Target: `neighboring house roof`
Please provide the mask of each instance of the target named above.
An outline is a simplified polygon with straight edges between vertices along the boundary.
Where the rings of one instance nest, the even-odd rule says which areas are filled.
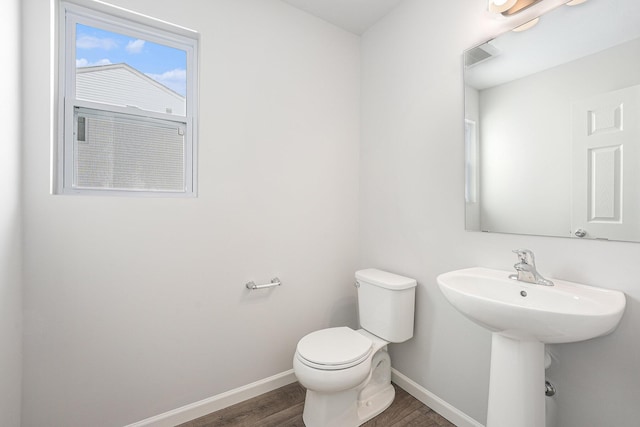
[[[76,98],[98,102],[102,102],[114,105],[131,106],[150,111],[180,115],[184,116],[186,110],[185,97],[165,86],[125,63],[119,63],[106,65],[76,68]]]

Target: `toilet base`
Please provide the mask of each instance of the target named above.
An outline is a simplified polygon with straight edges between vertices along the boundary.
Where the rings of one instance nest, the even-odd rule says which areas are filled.
[[[357,397],[358,391],[355,389],[348,390],[336,393],[326,393],[307,390],[305,400],[303,415],[303,421],[306,427],[355,427],[360,425],[358,418],[357,403]]]
[[[389,384],[374,395],[369,396],[366,400],[357,400],[358,390],[349,390],[339,393],[321,393],[308,390],[306,395],[303,416],[303,420],[306,427],[358,427],[383,412],[391,405],[395,397],[395,388]]]
[[[306,427],[357,427],[381,413],[391,405],[395,397],[395,390],[391,382],[390,359],[385,346],[374,355],[372,362],[372,370],[368,378],[357,387],[339,392],[325,393],[307,389],[303,414],[303,420]]]
[[[391,405],[395,397],[395,388],[390,384],[384,388],[379,390],[377,394],[370,396],[367,400],[358,402],[358,414],[359,422],[358,426],[373,418],[381,413]]]

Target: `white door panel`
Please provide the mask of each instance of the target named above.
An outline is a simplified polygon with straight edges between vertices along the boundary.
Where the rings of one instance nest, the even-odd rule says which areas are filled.
[[[640,153],[640,85],[602,94],[574,103],[572,114],[573,171],[572,188],[572,227],[574,231],[581,230],[587,231],[586,237],[616,240],[640,240]]]

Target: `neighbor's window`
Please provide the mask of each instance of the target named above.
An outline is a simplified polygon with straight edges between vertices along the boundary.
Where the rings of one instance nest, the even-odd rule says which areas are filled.
[[[196,144],[195,140],[197,69],[196,63],[197,37],[191,31],[161,23],[154,27],[152,19],[119,11],[117,16],[68,3],[61,3],[60,45],[59,131],[57,168],[58,192],[66,194],[122,194],[190,196],[195,194],[195,164]]]

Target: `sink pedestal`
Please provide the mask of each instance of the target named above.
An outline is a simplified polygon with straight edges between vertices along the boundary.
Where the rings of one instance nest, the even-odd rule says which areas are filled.
[[[499,333],[493,332],[492,338],[489,395],[487,423],[487,427],[545,427],[545,399],[544,388],[545,378],[544,355],[544,344],[537,341],[529,341],[509,338]]]

